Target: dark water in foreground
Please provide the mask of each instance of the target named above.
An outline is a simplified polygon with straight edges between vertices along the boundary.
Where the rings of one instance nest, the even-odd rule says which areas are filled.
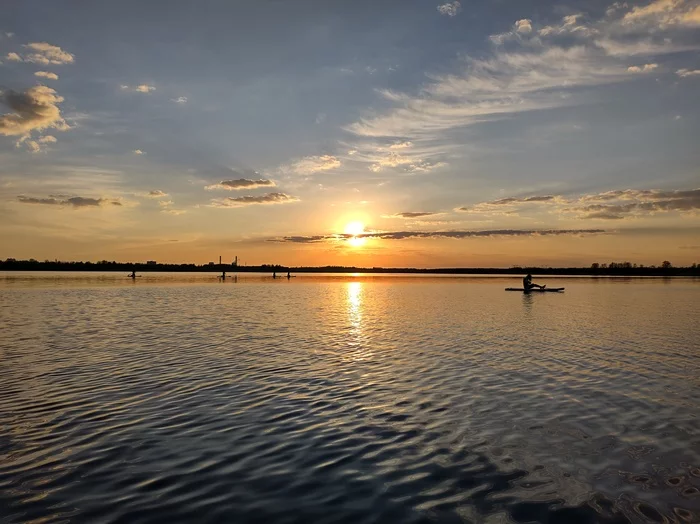
[[[224,283],[172,275],[132,282],[96,276],[40,278],[0,275],[0,522],[573,522],[700,522],[700,280],[547,279],[547,283],[566,286],[566,293],[529,295],[502,291],[516,280],[500,278],[352,277],[303,276],[286,282],[252,277]]]

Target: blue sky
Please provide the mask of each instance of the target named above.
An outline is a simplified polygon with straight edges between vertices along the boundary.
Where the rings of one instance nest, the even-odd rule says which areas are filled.
[[[700,129],[700,2],[687,0],[656,0],[651,2],[411,1],[355,1],[49,2],[5,1],[0,31],[0,227],[0,257],[198,261],[238,255],[251,263],[409,265],[587,264],[600,259],[628,259],[657,264],[660,257],[686,264],[700,260],[700,157],[696,145]],[[361,243],[337,236],[359,221],[367,236]]]

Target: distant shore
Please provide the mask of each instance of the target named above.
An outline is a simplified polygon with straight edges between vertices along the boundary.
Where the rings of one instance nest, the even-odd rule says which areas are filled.
[[[0,271],[91,271],[181,272],[274,273],[367,273],[371,274],[394,273],[419,274],[516,275],[531,273],[535,275],[609,276],[700,276],[700,265],[696,264],[689,267],[657,266],[637,266],[627,263],[595,264],[588,267],[525,267],[491,268],[460,267],[446,268],[400,268],[329,266],[315,267],[298,267],[278,265],[238,266],[231,264],[163,264],[129,263],[102,261],[98,262],[73,262],[0,259]]]

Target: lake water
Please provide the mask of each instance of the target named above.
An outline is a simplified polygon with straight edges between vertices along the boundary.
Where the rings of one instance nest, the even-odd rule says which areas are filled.
[[[700,522],[700,280],[551,278],[534,280],[566,288],[565,293],[524,294],[503,291],[521,282],[513,278],[303,275],[288,281],[243,274],[235,281],[218,282],[212,274],[147,274],[133,282],[122,274],[0,273],[0,522],[487,522]]]

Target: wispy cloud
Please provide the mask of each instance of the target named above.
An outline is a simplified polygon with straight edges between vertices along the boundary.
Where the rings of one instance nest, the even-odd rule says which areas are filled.
[[[10,61],[18,62],[22,62],[23,60],[21,56],[17,53],[15,52],[11,52],[6,55],[6,59]]]
[[[119,86],[121,90],[125,91],[129,91],[141,93],[148,94],[156,90],[156,87],[151,85],[145,84],[135,86],[123,85]]]
[[[121,202],[115,199],[82,197],[78,196],[72,197],[62,198],[58,196],[50,196],[46,198],[37,198],[33,197],[19,196],[18,201],[24,204],[34,204],[67,207],[71,207],[76,209],[83,208],[93,208],[107,205],[122,206]]]
[[[636,6],[624,15],[623,22],[628,25],[637,25],[657,27],[662,29],[671,26],[681,26],[696,27],[700,26],[700,6],[696,1],[678,0],[656,0],[644,6]]]
[[[583,219],[616,220],[627,218],[641,218],[669,212],[693,213],[700,210],[700,189],[682,190],[647,190],[625,189],[570,197],[559,195],[550,195],[523,197],[509,197],[458,208],[454,211],[485,215],[525,215],[530,211],[538,212],[537,205],[547,205],[550,211],[563,215],[572,215],[576,218]]]
[[[273,187],[276,185],[274,181],[263,179],[253,180],[240,178],[242,179],[230,180],[222,180],[221,182],[214,184],[205,186],[205,190],[215,190],[219,189],[228,190],[233,190],[252,189],[262,187]]]
[[[373,238],[385,240],[400,240],[416,238],[425,239],[443,238],[460,239],[498,237],[526,237],[549,236],[576,236],[606,233],[604,229],[546,229],[542,230],[526,229],[503,229],[501,230],[463,230],[441,231],[390,231],[363,233],[358,235],[341,234],[304,236],[287,236],[267,240],[273,242],[312,243],[328,241],[341,241],[353,238]]]
[[[700,75],[700,70],[679,69],[676,72],[677,75],[682,78],[696,76]]]
[[[0,100],[14,112],[0,116],[0,134],[7,136],[14,135],[24,135],[36,130],[40,130],[48,128],[55,128],[59,130],[65,130],[69,128],[62,116],[58,104],[63,102],[63,98],[57,94],[55,90],[46,86],[39,85],[30,88],[23,92],[18,92],[11,90],[4,91],[0,95]]]
[[[151,190],[145,195],[149,198],[161,198],[166,197],[169,195],[167,193],[161,190]]]
[[[52,144],[57,142],[57,139],[53,136],[49,135],[40,137],[33,141],[28,134],[21,137],[15,144],[17,148],[24,146],[32,153],[38,153],[44,151],[47,144]]]
[[[39,71],[34,73],[35,76],[52,80],[58,80],[58,75],[51,72]]]
[[[180,96],[180,97],[173,99],[170,100],[178,104],[183,104],[187,103],[188,99],[188,98],[184,96]]]
[[[139,149],[136,149],[132,151],[132,154],[137,156],[141,156],[146,154],[143,150]]]
[[[382,218],[393,218],[408,219],[412,219],[430,216],[433,216],[441,214],[436,212],[402,212],[391,215],[383,215]]]
[[[455,17],[461,10],[461,3],[456,0],[454,2],[448,3],[443,4],[438,6],[437,9],[440,14],[445,15],[451,17]]]
[[[583,197],[566,211],[575,213],[582,219],[593,219],[616,220],[627,218],[635,218],[670,212],[697,212],[700,208],[700,189],[667,191],[661,190],[634,190],[628,189],[589,195]]]
[[[310,175],[328,171],[339,168],[341,166],[341,162],[336,156],[328,155],[322,155],[318,156],[309,156],[298,160],[288,165],[279,167],[281,171],[300,175]]]
[[[223,199],[213,199],[211,202],[210,207],[224,208],[233,208],[251,205],[266,204],[279,204],[292,203],[300,200],[296,197],[291,196],[284,193],[269,193],[259,196],[228,197]]]

